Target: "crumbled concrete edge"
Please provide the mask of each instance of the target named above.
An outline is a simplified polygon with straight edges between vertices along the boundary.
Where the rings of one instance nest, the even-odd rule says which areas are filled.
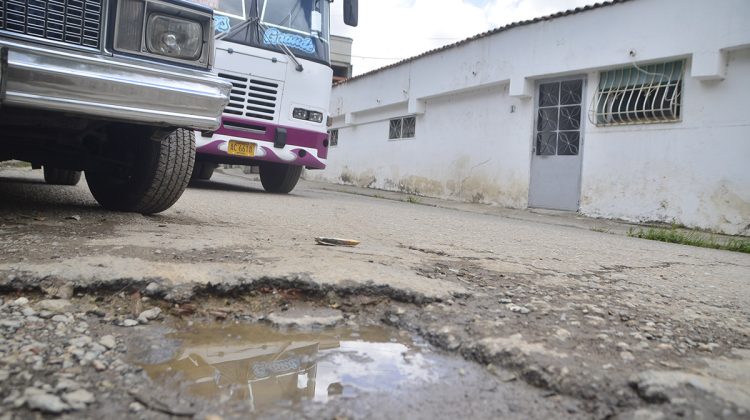
[[[551,395],[561,395],[571,397],[579,400],[588,413],[592,414],[594,418],[608,418],[615,414],[611,405],[601,399],[602,390],[593,383],[578,383],[570,378],[566,371],[548,370],[551,364],[547,362],[556,356],[540,354],[531,357],[520,349],[511,347],[491,348],[482,340],[463,341],[457,337],[448,329],[433,331],[418,326],[406,319],[398,311],[388,310],[381,321],[388,325],[413,332],[434,346],[443,350],[457,353],[467,360],[486,366],[489,371],[498,374],[503,382],[520,380],[532,386],[546,391]],[[639,397],[632,391],[618,397],[617,406],[623,409],[637,409]],[[628,389],[627,382],[609,384],[622,389]],[[503,374],[496,372],[498,368],[507,371]]]
[[[342,297],[355,296],[370,296],[387,298],[397,302],[421,305],[442,301],[439,297],[429,296],[413,291],[376,283],[372,281],[365,283],[346,282],[334,285],[317,283],[306,274],[296,274],[280,277],[266,277],[233,279],[215,283],[186,283],[174,284],[166,278],[159,277],[138,279],[128,278],[96,279],[62,279],[54,276],[55,281],[63,281],[72,284],[75,293],[130,292],[138,291],[151,298],[177,303],[187,302],[198,296],[235,296],[263,289],[297,289],[311,297],[323,297],[331,291]],[[0,293],[25,292],[42,292],[44,283],[53,276],[40,276],[25,272],[8,274],[0,273]],[[467,297],[462,295],[453,297]]]

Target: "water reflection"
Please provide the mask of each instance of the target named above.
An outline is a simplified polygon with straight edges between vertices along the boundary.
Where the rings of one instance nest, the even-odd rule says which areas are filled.
[[[356,331],[340,329],[311,332],[282,332],[262,325],[207,326],[194,327],[190,330],[171,335],[181,345],[172,359],[163,363],[142,366],[153,379],[168,386],[176,387],[193,395],[225,402],[234,399],[246,400],[256,409],[281,401],[294,403],[303,400],[325,402],[336,396],[354,396],[361,392],[393,392],[403,385],[435,381],[437,377],[433,363],[414,343],[391,330],[375,327],[363,328]]]

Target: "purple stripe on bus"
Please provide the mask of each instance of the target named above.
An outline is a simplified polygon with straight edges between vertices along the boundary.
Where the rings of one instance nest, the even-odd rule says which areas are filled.
[[[292,149],[289,151],[295,155],[295,159],[291,161],[285,160],[279,157],[276,153],[276,148],[260,145],[265,152],[265,156],[257,156],[253,158],[246,158],[250,161],[257,162],[272,162],[290,164],[307,167],[313,169],[325,169],[325,164],[311,153],[306,153],[304,157],[299,157],[300,153],[303,149]],[[226,151],[221,150],[220,146],[225,142],[221,140],[217,140],[196,148],[196,152],[221,156],[229,156]]]
[[[328,148],[323,145],[328,136],[327,133],[323,133],[290,127],[283,127],[275,124],[227,116],[222,116],[222,125],[215,133],[234,137],[245,138],[273,142],[276,127],[285,128],[287,132],[287,136],[286,145],[313,148],[318,149],[318,155],[323,159],[327,158]],[[257,133],[234,129],[228,127],[223,123],[235,123],[239,125],[248,125],[257,126],[265,128],[265,133]]]

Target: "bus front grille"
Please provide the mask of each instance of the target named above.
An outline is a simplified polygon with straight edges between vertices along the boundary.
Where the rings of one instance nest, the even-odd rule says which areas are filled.
[[[230,101],[224,111],[224,114],[241,116],[265,120],[274,120],[276,115],[276,110],[280,88],[279,83],[252,77],[241,76],[224,73],[219,73],[217,76],[233,84],[230,96]]]
[[[99,48],[102,20],[102,0],[0,0],[0,31],[25,35],[84,47]]]

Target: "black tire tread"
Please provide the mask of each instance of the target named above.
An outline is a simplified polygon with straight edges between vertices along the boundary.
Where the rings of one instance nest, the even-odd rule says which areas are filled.
[[[61,185],[72,186],[77,185],[81,178],[81,171],[63,169],[52,167],[46,165],[43,167],[44,179],[47,184],[54,185]]]
[[[192,174],[191,179],[196,180],[210,180],[217,165],[210,163],[195,162]]]
[[[303,168],[302,166],[274,163],[267,163],[260,166],[260,176],[261,182],[265,190],[272,193],[286,194],[292,191],[296,185],[300,177]]]
[[[151,183],[140,201],[135,207],[134,211],[146,214],[158,213],[171,207],[180,197],[186,188],[192,172],[195,156],[195,145],[193,130],[177,129],[169,136],[168,140],[161,143],[160,151],[155,174]]]
[[[180,197],[186,188],[192,172],[195,156],[195,143],[193,130],[178,129],[158,143],[148,138],[138,139],[139,143],[140,163],[135,166],[130,179],[124,184],[113,179],[113,174],[92,172],[86,174],[89,188],[95,198],[103,207],[113,210],[135,212],[146,214],[158,213],[171,207]]]

